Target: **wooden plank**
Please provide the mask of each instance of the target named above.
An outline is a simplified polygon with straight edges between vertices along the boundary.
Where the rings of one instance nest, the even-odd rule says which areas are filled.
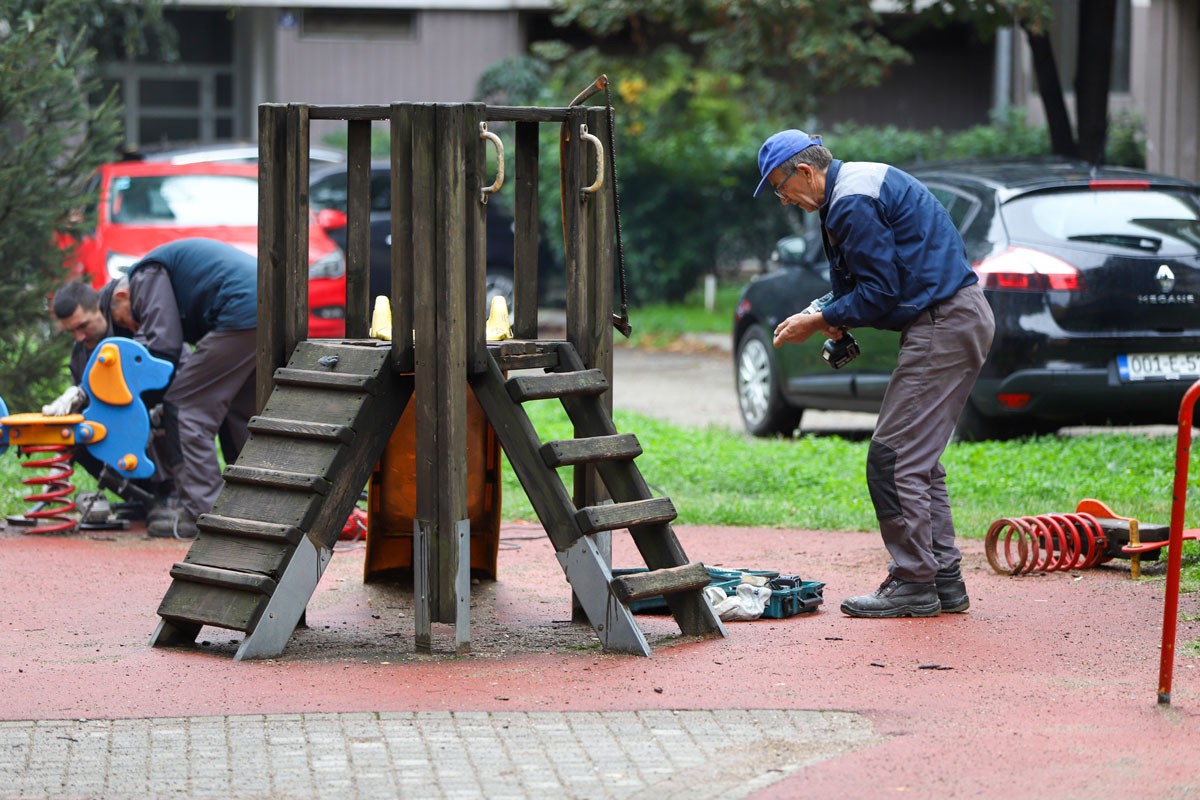
[[[643,452],[636,436],[632,434],[616,434],[578,439],[552,441],[542,445],[541,452],[547,465],[553,468],[591,462],[617,460],[631,460]]]
[[[309,139],[308,107],[301,104],[288,104],[286,114],[286,192],[281,208],[285,217],[287,234],[284,246],[284,306],[275,311],[283,316],[284,352],[293,352],[297,343],[308,338],[308,293],[309,237],[308,175]]]
[[[592,369],[571,372],[549,373],[541,375],[521,375],[510,378],[507,383],[508,392],[515,402],[525,402],[533,400],[577,396],[595,396],[603,393],[609,389],[609,381],[601,370]]]
[[[205,531],[190,547],[184,561],[185,563],[265,575],[277,581],[294,553],[294,548],[285,541],[269,541],[238,536],[219,535]]]
[[[292,368],[370,374],[379,374],[385,371],[387,364],[388,349],[386,343],[377,341],[336,342],[325,340],[309,340],[298,344],[289,355],[286,366]]]
[[[286,106],[279,104],[264,104],[259,106],[259,168],[258,291],[256,375],[256,410],[261,410],[271,392],[273,372],[285,363],[289,352],[285,350],[282,309],[285,303],[285,277],[283,268],[286,246],[285,200],[286,194]]]
[[[158,615],[169,622],[178,623],[182,628],[199,624],[247,632],[257,620],[269,600],[267,596],[256,593],[194,583],[186,581],[173,581],[163,598],[157,611]]]
[[[502,370],[508,371],[513,370],[521,370],[538,368],[553,369],[558,366],[557,354],[552,353],[531,353],[507,355],[497,354],[496,358]]]
[[[494,361],[488,371],[472,378],[471,385],[480,404],[497,434],[507,457],[556,550],[564,553],[582,535],[575,518],[575,510],[561,480],[555,472],[547,467],[538,452],[539,437],[522,408],[513,402],[504,385],[504,378]]]
[[[370,324],[371,302],[369,287],[370,247],[370,221],[371,203],[370,192],[371,124],[370,120],[353,120],[348,122],[347,197],[346,302],[346,336],[350,338],[367,338]]]
[[[436,106],[436,213],[437,273],[432,305],[437,309],[437,329],[435,366],[434,403],[425,409],[434,415],[423,420],[438,427],[438,450],[423,478],[435,480],[436,515],[424,518],[436,520],[431,553],[437,565],[436,581],[431,586],[433,620],[447,623],[457,621],[456,579],[458,574],[460,542],[455,534],[458,523],[466,518],[466,426],[467,326],[464,315],[476,310],[465,308],[466,242],[463,210],[465,206],[465,178],[462,167],[466,158],[469,137],[473,141],[478,131],[467,131],[465,107],[458,105]],[[421,460],[418,460],[418,492],[422,476]],[[417,425],[422,426],[422,417],[418,414]]]
[[[296,526],[254,519],[234,518],[211,513],[201,514],[197,521],[197,526],[201,531],[219,536],[223,535],[263,540],[269,543],[295,545],[303,535],[301,530]]]
[[[361,392],[376,394],[378,390],[376,377],[372,375],[329,372],[319,372],[312,370],[299,370],[281,366],[275,373],[276,384]]]
[[[471,374],[485,370],[487,361],[486,321],[489,310],[486,291],[486,274],[488,262],[486,224],[486,203],[481,197],[481,188],[490,185],[493,179],[488,169],[488,151],[493,147],[479,134],[484,120],[484,104],[471,102],[463,108],[463,153],[466,166],[461,187],[463,203],[461,238],[463,242],[465,369]]]
[[[415,253],[413,203],[415,180],[408,180],[415,172],[413,157],[413,104],[393,104],[390,109],[391,207],[391,304],[393,324],[391,354],[394,367],[401,372],[412,372],[415,367],[413,343],[414,313],[414,263]]]
[[[312,492],[325,496],[331,488],[330,481],[318,474],[308,474],[246,466],[236,464],[227,467],[222,476],[227,483],[242,483],[274,488]]]
[[[236,464],[227,468],[239,467],[287,473],[308,474],[334,481],[353,456],[351,449],[340,444],[312,440],[275,437],[252,436],[243,449]]]
[[[515,267],[514,286],[513,335],[517,338],[538,338],[539,227],[538,186],[539,176],[539,125],[535,122],[525,121],[516,123],[514,169],[514,212],[515,238],[513,259]]]
[[[645,598],[704,588],[711,582],[711,577],[703,563],[694,562],[685,566],[614,576],[611,585],[613,593],[621,602],[626,603]]]
[[[253,592],[264,595],[273,594],[277,582],[264,575],[184,562],[177,562],[171,567],[170,574],[173,579],[211,586]]]
[[[583,508],[577,512],[577,519],[581,530],[586,534],[654,524],[668,522],[676,518],[677,513],[670,499],[665,497],[659,497]]]
[[[391,107],[387,105],[370,104],[354,105],[322,104],[309,105],[310,118],[317,120],[361,120],[365,121],[380,120],[386,120]]]
[[[569,109],[565,107],[536,107],[502,106],[492,105],[487,107],[487,118],[491,121],[530,122],[561,122],[565,120]]]
[[[326,442],[339,442],[347,445],[353,441],[355,434],[352,428],[345,425],[302,421],[261,416],[256,416],[249,419],[248,430],[252,433],[263,435],[272,435],[291,438],[311,439]]]
[[[287,419],[318,419],[327,424],[347,425],[354,428],[356,422],[363,414],[363,398],[369,396],[354,392],[339,391],[293,386],[277,386],[261,413],[265,416]]]
[[[311,530],[316,514],[324,500],[320,495],[303,494],[278,488],[258,486],[247,484],[225,483],[214,504],[212,513],[218,516],[236,519],[256,519],[296,528],[304,532]]]

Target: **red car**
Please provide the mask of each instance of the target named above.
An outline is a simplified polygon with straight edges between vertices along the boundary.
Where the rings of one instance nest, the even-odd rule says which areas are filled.
[[[98,170],[99,204],[95,231],[78,243],[67,243],[69,269],[76,278],[86,275],[97,289],[123,273],[150,250],[165,242],[188,237],[205,237],[227,242],[252,255],[257,255],[258,171],[256,164],[220,163],[172,163],[165,161],[125,161],[105,165]],[[345,336],[345,263],[343,253],[318,224],[309,224],[309,335],[313,338],[335,338]]]

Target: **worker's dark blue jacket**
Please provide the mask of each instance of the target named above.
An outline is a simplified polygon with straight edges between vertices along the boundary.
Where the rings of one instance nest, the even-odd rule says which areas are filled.
[[[822,310],[827,323],[841,328],[869,327],[898,330],[927,308],[950,297],[964,287],[979,280],[967,261],[963,241],[944,207],[919,181],[901,170],[883,163],[845,162],[834,159],[826,173],[825,201],[820,210],[825,248],[831,267],[831,283],[836,299]]]
[[[129,269],[130,278],[140,269],[153,265],[161,265],[168,274],[178,307],[184,341],[194,344],[210,331],[231,331],[253,329],[257,324],[257,262],[254,257],[229,244],[209,239],[192,238],[177,240],[157,247]]]

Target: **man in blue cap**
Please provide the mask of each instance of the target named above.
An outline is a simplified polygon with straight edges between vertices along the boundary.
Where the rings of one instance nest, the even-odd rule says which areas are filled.
[[[968,610],[969,600],[962,574],[941,457],[990,347],[994,330],[993,314],[965,254],[964,242],[943,206],[918,180],[896,168],[882,163],[838,161],[819,138],[794,129],[772,134],[760,148],[758,162],[762,178],[753,195],[770,186],[782,204],[819,212],[824,246],[831,267],[832,301],[814,313],[799,312],[781,321],[774,332],[774,346],[804,342],[817,333],[838,340],[844,328],[867,327],[901,331],[900,353],[883,400],[867,458],[867,485],[891,560],[888,577],[874,593],[845,599],[840,610],[852,617],[921,617]]]

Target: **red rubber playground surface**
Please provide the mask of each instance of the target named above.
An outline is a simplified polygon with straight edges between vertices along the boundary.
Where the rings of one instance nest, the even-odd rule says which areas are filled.
[[[964,541],[964,570],[973,603],[968,613],[928,619],[857,620],[837,611],[842,597],[872,590],[884,576],[886,558],[877,535],[745,528],[677,528],[687,555],[710,566],[780,570],[825,583],[825,603],[815,612],[786,619],[728,623],[727,640],[680,640],[671,618],[638,615],[655,652],[650,659],[598,651],[589,625],[570,622],[569,595],[550,544],[537,525],[504,527],[497,580],[473,586],[471,655],[454,657],[452,626],[435,626],[435,654],[414,654],[410,591],[396,585],[362,584],[363,550],[352,545],[335,555],[308,607],[307,621],[276,660],[233,662],[240,634],[205,627],[195,648],[149,648],[171,565],[185,556],[187,543],[147,539],[138,531],[40,537],[0,529],[0,675],[4,678],[0,720],[111,719],[352,711],[738,709],[833,710],[857,713],[870,722],[876,737],[801,770],[757,793],[762,797],[1184,798],[1200,796],[1200,670],[1186,643],[1200,636],[1200,606],[1195,595],[1182,596],[1171,706],[1156,704],[1164,587],[1161,568],[1148,567],[1146,580],[1131,581],[1123,560],[1090,570],[1013,578],[988,568],[980,541]],[[622,536],[615,536],[615,566],[637,566]]]

